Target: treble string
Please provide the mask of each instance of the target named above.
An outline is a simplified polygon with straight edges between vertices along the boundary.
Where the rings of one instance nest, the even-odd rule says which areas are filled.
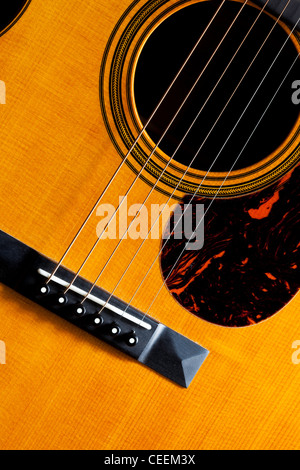
[[[50,283],[53,278],[78,239],[99,204],[115,179],[126,162],[147,128],[171,90],[195,51],[215,19],[223,6],[226,2],[226,0],[222,0],[222,1],[206,27],[200,36],[179,70],[172,81],[143,127],[130,148],[125,155],[122,161],[98,198],[96,202],[82,224],[64,253],[47,280],[46,284]],[[149,160],[148,159],[140,172],[134,182],[138,179]]]
[[[230,175],[239,159],[252,137],[264,117],[274,100],[284,83],[289,74],[299,58],[299,52],[285,76],[261,117],[246,142],[238,156],[234,162],[225,178],[210,203],[187,243],[189,243],[194,237],[197,230],[204,219],[213,203]],[[150,311],[159,294],[177,265],[186,249],[184,247],[183,249],[167,275],[143,317],[141,321],[142,321]],[[162,253],[169,239],[169,236],[164,243],[158,254],[145,275],[125,309],[124,314],[126,313],[137,293],[148,276],[155,263]],[[300,17],[290,33],[288,37],[275,58],[255,93],[256,95],[263,82],[264,82],[274,64],[282,51],[288,40],[290,38],[300,21]],[[192,203],[196,195],[195,193],[190,200],[176,224],[173,231],[175,231],[183,217],[187,209]],[[245,110],[235,126],[235,129],[245,113]],[[222,151],[229,139],[228,138],[219,153]],[[251,102],[253,101],[254,95],[251,100]]]
[[[187,173],[192,166],[200,151],[209,137],[217,123],[220,119],[242,81],[241,80],[222,112],[202,143],[200,147],[174,189],[169,198],[160,211],[157,217],[153,223],[147,235],[132,259],[116,285],[110,294],[106,302],[100,310],[99,315],[110,301],[119,285],[125,276],[144,244],[163,211],[172,198]],[[258,15],[245,36],[217,82],[203,105],[177,147],[174,152],[169,162],[170,164],[189,133],[218,86],[241,48],[263,12],[270,0],[268,0],[262,9],[260,10]],[[141,210],[144,205],[144,202],[125,232],[102,269],[90,289],[80,303],[83,303],[90,295],[99,279],[108,265],[118,248],[128,232],[132,224],[141,211]],[[216,161],[216,158],[206,174],[207,175]],[[167,165],[159,178],[160,179],[169,165]],[[152,190],[154,190],[160,180],[154,185]],[[205,176],[202,182],[203,182],[206,176]]]
[[[241,155],[248,144],[252,137],[274,100],[284,83],[289,74],[299,58],[299,52],[296,57],[288,71],[264,112],[251,134],[247,140],[243,148],[234,162],[228,174],[212,200],[209,205],[195,229],[195,230],[189,239],[187,243],[189,243],[194,237],[197,230],[203,221],[208,212],[210,208],[226,181],[228,177],[233,170]],[[162,289],[165,285],[171,275],[176,267],[185,251],[185,247],[183,249],[178,257],[167,275],[147,310],[141,320],[142,321],[150,311],[153,305],[157,299]],[[158,256],[160,256],[166,244],[166,242],[160,251]],[[124,314],[125,314],[130,305],[130,302],[126,308]],[[299,18],[295,26],[299,24],[300,18]],[[189,203],[190,205],[194,197],[194,195]],[[139,287],[139,289],[145,279],[142,282]],[[183,213],[181,217],[183,217]]]
[[[100,241],[105,233],[107,228],[112,221],[116,216],[121,207],[129,193],[140,176],[158,147],[177,117],[190,96],[212,60],[219,49],[235,23],[248,1],[248,0],[245,1],[237,14],[220,42],[212,55],[199,75],[196,80],[192,87],[186,96],[175,114],[169,123],[165,130],[147,159],[139,173],[134,180],[125,194],[122,198],[117,208],[111,216],[100,234],[72,280],[63,293],[65,294],[69,291],[78,277]],[[150,193],[144,202],[148,199],[154,188],[153,187]]]

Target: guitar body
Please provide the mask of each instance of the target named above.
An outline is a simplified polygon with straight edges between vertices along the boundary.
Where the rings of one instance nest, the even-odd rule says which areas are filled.
[[[17,293],[3,284],[0,288],[0,340],[6,344],[6,361],[0,365],[0,449],[150,449],[161,450],[222,449],[295,449],[299,447],[299,401],[300,367],[292,360],[295,342],[299,339],[299,318],[300,300],[295,283],[292,294],[275,315],[254,325],[236,328],[207,321],[189,311],[164,286],[150,312],[153,317],[211,351],[188,389],[184,389]],[[102,61],[104,54],[111,60],[113,53],[107,44],[119,41],[122,32],[147,1],[134,2],[130,10],[131,0],[89,1],[79,2],[32,0],[25,12],[0,39],[1,59],[1,79],[6,83],[6,104],[0,106],[1,121],[0,134],[1,149],[0,194],[1,229],[51,259],[58,261],[78,231],[84,219],[120,164],[120,149],[126,154],[126,147],[117,131],[111,136],[113,117],[108,112],[110,92],[108,78],[109,70]],[[145,243],[115,294],[128,303],[161,248],[161,239],[152,237]],[[108,292],[112,291],[142,242],[128,237],[120,247],[98,284]],[[94,241],[100,218],[95,212],[63,264],[76,273]],[[159,257],[132,304],[145,313],[164,281]],[[117,207],[120,195],[124,195],[135,176],[136,160],[132,158],[132,165],[124,165],[100,202]],[[100,241],[92,257],[82,270],[81,276],[93,281],[119,241],[108,238]],[[128,197],[128,206],[143,202],[149,192],[154,175],[149,171],[144,179],[139,177]],[[165,181],[159,191],[153,190],[146,204],[150,211],[151,204],[164,205],[172,192]],[[299,145],[299,136],[287,152],[293,156]],[[170,201],[175,205],[184,194],[182,189]],[[99,90],[99,76],[102,62],[104,78]],[[128,7],[124,23],[114,29]],[[300,126],[298,121],[294,124],[293,131]],[[245,198],[245,188],[238,197]],[[141,144],[147,148],[147,139]]]

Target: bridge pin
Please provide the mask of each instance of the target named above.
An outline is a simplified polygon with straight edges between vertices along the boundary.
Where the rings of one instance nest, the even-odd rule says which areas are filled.
[[[67,296],[66,298],[65,294],[60,294],[62,295],[59,295],[57,300],[58,304],[62,306],[66,304],[67,302]]]
[[[40,286],[39,290],[39,294],[43,294],[41,295],[46,296],[50,291],[50,289],[48,285],[47,284],[43,284],[45,285]]]
[[[93,325],[100,326],[103,322],[103,318],[99,315],[97,315],[94,319],[93,323],[95,324]]]
[[[126,338],[126,343],[130,346],[135,346],[138,342],[138,338],[134,333],[130,333],[132,334],[128,335],[127,340]]]
[[[82,316],[86,313],[86,309],[85,308],[82,304],[79,304],[75,306],[75,314],[78,316]]]

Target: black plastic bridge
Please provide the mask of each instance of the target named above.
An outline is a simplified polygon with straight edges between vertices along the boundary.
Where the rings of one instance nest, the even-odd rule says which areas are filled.
[[[92,284],[79,276],[65,297],[63,293],[70,284],[75,274],[64,268],[60,267],[57,273],[47,285],[46,282],[57,264],[19,241],[0,230],[0,281],[17,292],[96,337],[108,343],[169,379],[184,387],[188,387],[209,352],[196,343],[172,330],[124,302],[114,296],[110,299],[110,295],[96,285],[83,304],[79,303],[90,290]]]
[[[284,21],[292,28],[297,24],[295,30],[300,31],[300,24],[299,20],[300,16],[300,0],[291,0],[288,4],[288,0],[253,0],[258,6],[263,7],[266,3],[266,11],[270,12],[277,19],[282,13],[282,20]],[[287,7],[284,9],[285,5]]]

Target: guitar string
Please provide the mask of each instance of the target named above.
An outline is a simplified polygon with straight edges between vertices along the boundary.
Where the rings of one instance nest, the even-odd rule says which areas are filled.
[[[226,178],[223,183],[221,187],[222,187],[225,182],[227,178]],[[288,1],[288,3],[289,3],[289,2]],[[231,170],[230,169],[230,171],[231,171]],[[230,173],[229,172],[229,174],[230,174]],[[227,177],[228,177],[228,176],[227,175]],[[142,280],[142,282],[143,282],[143,281]],[[164,284],[163,283],[163,285],[164,285]],[[151,303],[151,305],[152,305],[152,304]],[[151,307],[150,306],[150,308],[151,308]]]
[[[64,291],[64,295],[69,291],[79,276],[82,270],[90,258],[103,236],[107,228],[112,221],[116,216],[121,207],[132,188],[140,176],[142,172],[159,146],[159,145],[165,136],[178,115],[186,102],[195,88],[210,63],[217,52],[233,26],[244,8],[247,4],[249,0],[246,0],[246,2],[242,3],[242,6],[228,29],[214,52],[208,61],[190,90],[181,104],[179,108],[165,130],[147,159],[140,172],[134,180],[119,203],[116,209],[108,221],[82,263],[72,280],[69,284]],[[149,196],[148,194],[147,200]]]
[[[273,102],[278,93],[285,81],[292,69],[296,63],[300,56],[299,52],[296,57],[276,92],[275,93],[266,109],[257,124],[249,137],[240,153],[236,159],[230,170],[229,174],[234,168],[242,153],[248,144],[260,123]],[[179,255],[161,286],[155,296],[140,322],[141,323],[150,312],[153,305],[157,299],[161,291],[177,265],[180,261],[181,257],[185,251],[185,247]],[[208,211],[216,198],[218,193],[217,193],[211,201],[200,221],[197,225],[192,235],[189,239],[187,243],[188,243],[194,238],[194,234],[197,230],[200,225],[203,221]],[[129,304],[123,314],[125,314],[130,305]],[[296,24],[296,25],[300,22],[300,17]],[[164,249],[162,248],[159,255],[159,257],[162,251]],[[225,182],[225,179],[222,184],[221,188]]]
[[[158,103],[155,108],[131,146],[123,158],[122,161],[109,181],[101,193],[96,202],[75,235],[68,247],[65,251],[54,269],[46,281],[46,285],[51,281],[62,264],[74,245],[89,221],[94,212],[115,179],[126,162],[147,128],[150,123],[179,77],[192,56],[205,35],[217,16],[223,6],[227,0],[223,0],[219,6],[206,27],[200,36],[179,70]],[[144,168],[148,164],[148,159],[144,166],[140,171],[136,179],[140,176]]]
[[[213,203],[226,181],[233,170],[241,155],[248,144],[260,123],[270,107],[274,100],[289,74],[298,59],[300,55],[298,52],[296,57],[281,83],[279,87],[273,96],[271,100],[242,149],[238,156],[234,162],[222,184],[214,196],[209,205],[188,241],[188,244],[194,237],[196,232],[200,225],[203,221]],[[177,265],[181,258],[181,257],[185,250],[184,248],[173,265],[167,276],[164,280],[162,284],[144,315],[140,322],[142,322],[150,311],[159,294]],[[145,275],[143,279],[130,300],[123,314],[125,314],[130,306],[132,301],[143,284],[155,263],[161,254],[169,239],[167,239],[160,250],[154,261]],[[290,33],[284,44],[275,58],[263,80],[264,81],[287,42],[290,37],[300,21],[300,18],[299,18]],[[187,207],[191,204],[194,199],[196,195],[196,192],[192,197]],[[179,223],[178,220],[172,232],[174,232]],[[186,207],[180,218],[182,219],[186,210]],[[226,141],[221,150],[223,149],[227,142]]]
[[[89,292],[88,291],[87,296],[86,294],[81,303],[83,303],[85,299],[89,296],[95,286],[95,285],[97,281],[98,280],[96,280]],[[286,5],[281,14],[277,20],[276,24],[278,22],[283,13],[290,2],[288,1]],[[127,308],[128,308],[132,300],[133,299],[131,299],[129,304]],[[140,287],[139,285],[137,290],[139,290],[139,286]],[[264,46],[264,44],[266,40],[265,40],[263,44]],[[97,279],[100,277],[99,275]],[[124,313],[125,313],[127,309],[126,309]],[[143,279],[142,284],[144,281]],[[136,294],[135,292],[134,297]],[[269,37],[269,36],[270,35],[266,36]],[[248,71],[250,69],[246,70]],[[111,295],[110,298],[112,297]],[[103,309],[102,307],[102,309],[101,312]],[[274,24],[274,26],[275,26],[275,25]],[[272,29],[273,29],[273,28],[272,27]],[[271,31],[272,31],[272,30],[271,29]],[[266,37],[266,39],[267,39],[267,38]],[[258,55],[258,54],[257,53],[257,55]],[[254,60],[253,59],[253,61],[254,61]],[[251,64],[252,64],[252,63],[251,62]],[[249,66],[249,68],[250,68],[250,67]],[[243,78],[244,78],[244,77],[243,76]],[[236,91],[236,90],[235,89],[235,91]],[[235,92],[234,91],[234,93],[235,93]],[[203,182],[203,181],[202,180],[202,182]],[[201,182],[201,184],[202,184],[202,183]],[[200,184],[200,186],[201,186],[201,185]],[[157,259],[157,258],[156,257],[156,259]],[[154,263],[153,262],[153,264],[154,264]],[[152,265],[151,266],[152,268]],[[151,269],[151,268],[150,267],[150,269]],[[148,275],[148,272],[147,273]],[[147,278],[147,275],[146,276]],[[107,306],[107,303],[106,304]],[[246,72],[246,73],[247,73],[247,72]]]
[[[235,93],[246,75],[258,54],[258,52],[250,65],[223,109],[217,120],[205,138],[201,145],[201,147],[195,155],[171,194],[156,218],[143,242],[142,242],[137,251],[116,285],[110,294],[106,302],[101,309],[100,314],[112,298],[116,290],[144,244],[163,211],[172,198],[182,181],[196,159],[198,154],[205,143],[226,109]],[[252,30],[267,6],[270,0],[268,0],[260,11],[258,15],[253,23],[236,51],[208,97],[190,126],[172,155],[169,163],[173,160],[177,152],[197,120],[224,76],[236,56]],[[90,289],[81,301],[81,305],[88,298],[106,268],[125,237],[134,221],[140,212],[146,201],[144,201],[122,237],[106,262]],[[264,43],[265,43],[273,30],[280,19],[280,16],[277,21],[273,26]],[[152,191],[154,190],[161,177],[168,166],[168,164],[160,176],[156,184],[153,186]],[[210,171],[216,160],[214,161],[208,170],[202,182],[202,183]],[[259,48],[262,49],[263,45]]]

